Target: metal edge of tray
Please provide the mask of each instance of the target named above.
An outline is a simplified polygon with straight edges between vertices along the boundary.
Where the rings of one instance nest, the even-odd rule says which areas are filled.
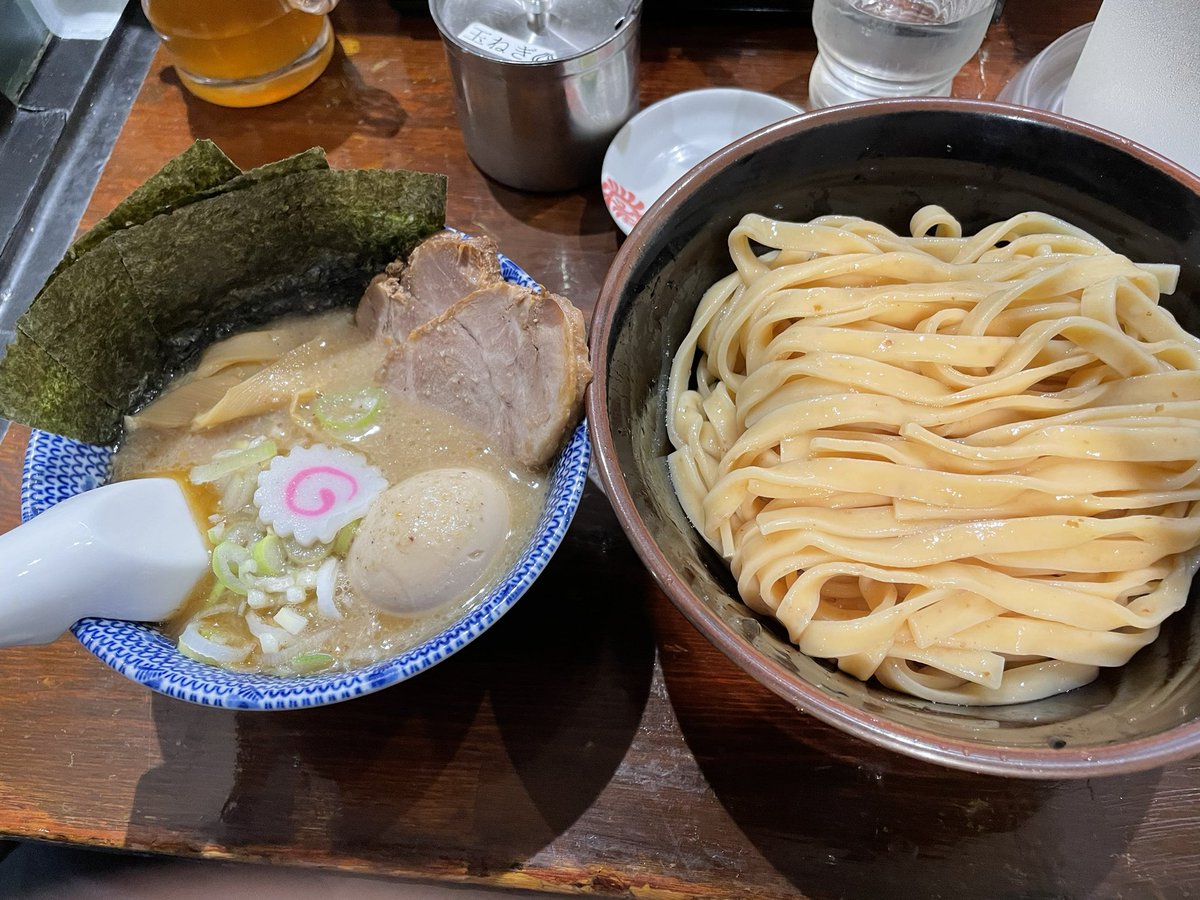
[[[129,5],[111,36],[102,41],[52,39],[17,105],[0,97],[0,168],[4,185],[4,197],[0,199],[0,344],[7,345],[15,333],[16,323],[70,244],[100,176],[147,73],[159,41],[135,1]],[[7,431],[8,422],[0,418],[0,437]]]

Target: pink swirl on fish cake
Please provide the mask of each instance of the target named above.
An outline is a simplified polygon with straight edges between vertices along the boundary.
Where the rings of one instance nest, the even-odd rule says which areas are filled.
[[[331,479],[348,485],[349,493],[342,499],[347,501],[352,499],[358,494],[358,481],[354,476],[344,470],[328,465],[306,467],[297,472],[286,485],[284,494],[285,504],[290,511],[299,515],[311,517],[323,515],[333,508],[339,500],[334,488],[319,484],[315,489],[317,506],[300,505],[311,498],[308,493],[300,494],[302,490],[314,490],[305,483],[312,479],[327,476]]]
[[[371,504],[387,486],[387,481],[379,470],[360,454],[345,448],[316,444],[310,447],[295,447],[285,455],[276,456],[259,475],[253,498],[261,523],[273,529],[280,538],[292,537],[303,547],[312,547],[316,542],[331,543],[341,528],[365,515]]]

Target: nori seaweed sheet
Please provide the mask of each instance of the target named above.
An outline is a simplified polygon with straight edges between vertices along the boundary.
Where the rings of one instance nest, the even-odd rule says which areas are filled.
[[[146,222],[151,218],[192,201],[223,184],[243,175],[242,171],[211,140],[200,139],[168,162],[83,235],[76,239],[48,281],[114,232]]]
[[[39,428],[100,444],[107,444],[116,440],[121,431],[122,413],[110,405],[49,356],[43,348],[25,334],[20,333],[8,346],[0,372],[0,415],[12,420],[35,424]],[[37,390],[30,390],[30,385],[37,385]]]
[[[315,147],[281,160],[265,164],[243,172],[210,140],[201,138],[167,163],[83,235],[76,239],[48,279],[47,284],[63,270],[113,233],[137,225],[191,203],[227,192],[241,189],[275,177],[315,169],[329,169],[324,148]]]
[[[341,284],[352,283],[346,271],[356,268],[360,273],[358,296],[374,273],[396,258],[405,256],[417,242],[444,224],[444,176],[393,170],[329,170],[297,173],[197,203],[114,237],[135,290],[143,300],[155,330],[162,335],[186,334],[207,343],[219,331],[264,321],[267,309],[278,309],[298,273],[306,273],[306,284],[318,284],[323,270]],[[322,308],[355,301],[357,296],[341,293],[315,304]],[[295,307],[297,312],[313,309],[312,305]],[[315,302],[317,291],[306,292]]]
[[[306,171],[329,169],[326,153],[323,148],[315,147],[275,162],[267,163],[241,173],[211,188],[197,192],[190,200],[199,200],[252,186],[271,179]],[[176,206],[185,205],[181,203]]]
[[[42,346],[48,354],[112,406],[124,410],[145,390],[164,357],[164,342],[153,328],[145,306],[125,268],[117,244],[119,236],[145,226],[138,226],[112,235],[61,272],[41,292],[17,324],[19,331]]]
[[[82,440],[108,444],[119,436],[121,417],[149,401],[168,375],[186,367],[213,340],[290,312],[307,312],[355,303],[373,275],[444,224],[446,182],[443,175],[389,170],[329,170],[324,152],[318,148],[240,174],[211,142],[198,142],[130,196],[73,247],[18,324],[20,333],[0,365],[0,415]],[[186,169],[189,158],[199,169],[189,177]]]

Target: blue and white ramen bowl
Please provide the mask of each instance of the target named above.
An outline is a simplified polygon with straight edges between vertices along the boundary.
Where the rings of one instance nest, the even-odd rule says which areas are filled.
[[[342,701],[367,694],[406,680],[452,655],[484,632],[519,599],[540,574],[560,544],[580,502],[589,469],[590,447],[585,423],[581,422],[552,463],[544,505],[533,533],[519,559],[480,603],[444,630],[399,655],[350,671],[288,677],[227,671],[189,659],[156,626],[122,620],[89,617],[76,622],[71,630],[84,647],[121,674],[160,693],[203,705],[238,709],[273,710],[305,708]],[[31,434],[24,461],[21,497],[22,521],[28,521],[61,500],[103,484],[109,477],[111,450],[35,429]],[[509,259],[501,256],[501,273],[511,282],[537,288],[534,280]]]

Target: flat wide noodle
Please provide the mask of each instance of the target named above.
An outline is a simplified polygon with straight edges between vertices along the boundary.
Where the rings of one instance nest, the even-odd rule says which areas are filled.
[[[860,218],[828,215],[803,224],[746,215],[728,237],[734,272],[708,289],[671,367],[668,418],[671,477],[683,508],[698,531],[728,560],[745,603],[780,620],[800,649],[854,674],[931,701],[999,705],[1043,698],[1090,682],[1102,666],[1119,666],[1157,636],[1161,621],[1183,606],[1200,557],[1200,345],[1157,302],[1175,288],[1177,266],[1136,264],[1079,229],[1043,213],[1026,212],[965,237],[957,220],[938,206],[917,211],[907,237]]]

